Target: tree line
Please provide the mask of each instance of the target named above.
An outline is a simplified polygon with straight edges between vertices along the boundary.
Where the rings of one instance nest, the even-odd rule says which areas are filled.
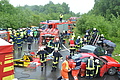
[[[79,16],[80,13],[75,14],[74,12],[70,11],[70,9],[68,5],[68,3],[67,5],[64,1],[62,4],[57,3],[59,4],[55,4],[51,1],[49,1],[49,3],[45,5],[36,5],[30,6],[26,5],[24,6],[20,6],[14,7],[11,3],[10,5],[9,0],[1,0],[0,3],[0,27],[3,28],[15,28],[15,29],[23,27],[28,27],[33,25],[35,26],[39,26],[40,21],[53,20],[57,20],[59,19],[59,15],[60,13],[64,14],[64,18],[65,20],[72,16]]]
[[[104,35],[106,38],[116,42],[119,42],[120,40],[120,7],[119,3],[120,5],[120,0],[95,0],[95,3],[93,9],[92,9],[87,13],[80,16],[82,17],[78,20],[76,29],[75,30],[75,31],[77,35],[84,34],[85,34],[85,30],[94,28],[94,27],[98,29],[101,34],[105,34]]]

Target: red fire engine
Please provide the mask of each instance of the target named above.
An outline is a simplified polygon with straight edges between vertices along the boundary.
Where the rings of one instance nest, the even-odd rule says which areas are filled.
[[[44,45],[50,40],[53,38],[55,42],[56,38],[59,38],[60,31],[62,31],[66,28],[65,27],[67,27],[66,31],[67,29],[68,31],[68,25],[67,26],[62,26],[62,27],[60,26],[57,25],[70,24],[73,24],[70,22],[66,22],[58,23],[60,22],[55,22],[51,21],[53,22],[42,22],[39,24],[45,24],[46,25],[45,29],[42,30],[40,34],[40,41],[39,42],[40,46],[43,45]],[[63,27],[65,28],[63,30]]]

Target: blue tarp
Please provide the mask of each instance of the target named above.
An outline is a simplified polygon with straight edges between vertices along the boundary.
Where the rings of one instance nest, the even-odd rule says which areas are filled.
[[[107,45],[112,47],[116,47],[116,44],[112,42],[109,40],[103,40],[103,43],[107,44]]]

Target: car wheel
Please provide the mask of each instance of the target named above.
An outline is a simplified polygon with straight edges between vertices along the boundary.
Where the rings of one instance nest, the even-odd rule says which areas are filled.
[[[108,70],[108,74],[111,75],[115,75],[117,71],[115,68],[116,67],[112,67]]]

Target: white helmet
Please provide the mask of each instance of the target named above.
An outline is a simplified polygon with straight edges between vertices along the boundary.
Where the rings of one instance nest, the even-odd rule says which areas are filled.
[[[94,59],[94,57],[92,56],[90,56],[90,59]]]
[[[84,39],[80,38],[80,42],[81,41]]]
[[[102,33],[101,36],[104,36]]]
[[[56,51],[58,51],[58,48],[53,49]]]
[[[12,42],[14,40],[10,39],[9,42]]]
[[[97,59],[96,58],[95,63],[99,64],[99,60]]]
[[[93,28],[93,30],[96,30],[96,28]]]
[[[57,42],[59,39],[60,38],[56,38]]]
[[[79,36],[76,38],[79,39],[81,37]]]
[[[85,34],[88,35],[88,33]]]

